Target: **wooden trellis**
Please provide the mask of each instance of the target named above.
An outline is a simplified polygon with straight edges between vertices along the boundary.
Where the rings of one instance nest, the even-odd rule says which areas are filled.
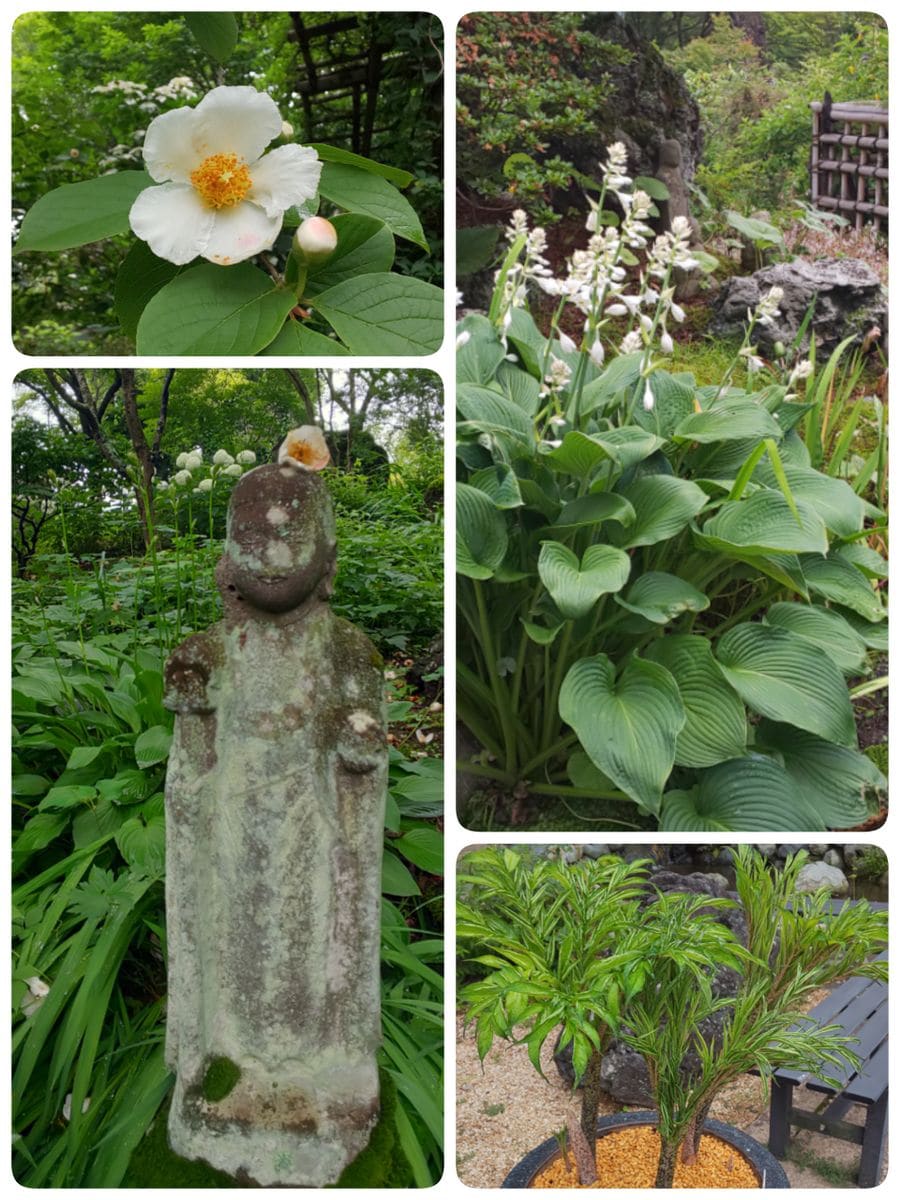
[[[888,213],[888,111],[868,102],[833,103],[827,92],[824,100],[811,103],[813,126],[811,158],[811,200],[814,207],[838,213],[852,221],[856,229],[861,229],[866,221],[871,221],[876,231],[886,228]]]

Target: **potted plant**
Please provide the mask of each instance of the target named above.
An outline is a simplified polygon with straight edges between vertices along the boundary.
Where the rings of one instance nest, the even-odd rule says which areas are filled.
[[[847,829],[868,817],[870,795],[886,785],[874,763],[859,751],[847,677],[866,673],[869,648],[885,647],[885,604],[873,580],[887,571],[867,539],[886,518],[846,481],[812,468],[802,433],[813,409],[804,389],[811,365],[790,351],[769,367],[755,351],[754,330],[776,318],[780,296],[775,288],[752,310],[742,344],[721,377],[708,383],[672,366],[673,331],[686,317],[674,287],[680,275],[709,265],[709,257],[692,247],[685,220],[654,238],[650,195],[628,177],[624,148],[612,146],[589,218],[587,244],[556,274],[547,259],[545,233],[514,213],[488,314],[468,313],[459,325],[457,362],[459,418],[457,512],[459,640],[458,714],[482,751],[460,762],[460,770],[522,797],[585,797],[618,822],[676,831]],[[543,290],[555,305],[546,337],[528,309]]]
[[[582,1186],[592,1182],[594,1153],[585,1154],[582,1135],[592,1149],[597,1135],[600,1060],[615,1037],[644,1056],[657,1111],[630,1119],[657,1125],[660,1142],[655,1187],[672,1187],[679,1148],[685,1163],[696,1157],[713,1099],[723,1086],[749,1070],[758,1070],[765,1084],[778,1066],[814,1069],[827,1080],[829,1067],[853,1056],[846,1039],[829,1028],[794,1028],[798,1012],[811,991],[852,973],[883,977],[887,965],[869,959],[886,944],[886,915],[861,902],[833,912],[827,893],[802,898],[792,891],[805,854],[792,856],[781,873],[767,866],[761,855],[746,847],[736,850],[736,885],[747,926],[746,946],[716,917],[731,901],[662,893],[641,909],[634,885],[648,887],[646,864],[589,863],[571,867],[543,865],[532,883],[527,865],[512,851],[485,850],[467,859],[464,880],[474,891],[462,909],[458,936],[491,949],[475,959],[493,970],[486,978],[463,989],[462,997],[477,1024],[478,1049],[483,1058],[495,1035],[525,1039],[533,1063],[540,1069],[540,1045],[562,1023],[564,1043],[573,1042],[576,1084],[585,1079],[580,1127],[567,1129]],[[580,913],[565,900],[571,887],[556,881],[568,874],[575,887],[622,914],[622,923],[610,925],[601,947],[576,941]],[[712,982],[722,966],[739,972],[737,994],[718,996]],[[779,1166],[770,1158],[766,1186],[778,1186]],[[735,1148],[756,1157],[762,1149],[747,1139]],[[723,1016],[714,1035],[702,1033],[710,1017]],[[629,874],[626,896],[616,897],[623,870]],[[571,964],[575,945],[587,958],[576,967]],[[546,1160],[553,1147],[547,1142],[538,1158]],[[516,1027],[531,1023],[528,1032],[517,1034]],[[524,1183],[519,1171],[511,1186]],[[570,964],[564,977],[559,964]]]

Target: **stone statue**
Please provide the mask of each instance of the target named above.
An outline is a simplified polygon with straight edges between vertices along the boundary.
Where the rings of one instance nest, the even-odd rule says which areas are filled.
[[[376,1051],[380,1041],[379,951],[382,837],[386,789],[387,751],[380,657],[364,634],[328,608],[337,555],[331,497],[316,470],[323,460],[303,437],[280,463],[261,466],[240,479],[231,498],[225,549],[216,574],[225,607],[225,620],[185,641],[167,661],[165,704],[177,713],[166,787],[167,812],[169,989],[166,1057],[177,1077],[169,1122],[170,1146],[183,1157],[204,1160],[247,1185],[321,1186],[332,1183],[365,1146],[380,1113]]]
[[[674,218],[680,216],[685,218],[690,222],[692,233],[692,240],[699,243],[700,239],[699,225],[690,210],[690,197],[682,159],[682,146],[676,138],[661,141],[658,153],[658,166],[654,176],[667,187],[669,194],[668,200],[656,202],[660,212],[661,227],[665,232],[671,229]]]

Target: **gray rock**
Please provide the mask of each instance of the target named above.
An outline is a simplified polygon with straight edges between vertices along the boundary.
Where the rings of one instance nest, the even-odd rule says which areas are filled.
[[[806,847],[800,844],[778,844],[776,851],[776,857],[780,859],[786,859],[789,855],[793,855],[806,848]]]
[[[863,845],[851,844],[841,847],[845,866],[851,868],[864,849]]]
[[[797,877],[796,888],[797,893],[813,893],[823,888],[827,889],[832,896],[840,897],[849,894],[849,883],[843,872],[835,867],[823,862],[817,863],[808,863],[802,867]]]
[[[756,844],[756,850],[768,860],[776,856],[777,850],[777,846],[774,844]]]
[[[784,294],[779,306],[780,314],[770,325],[757,324],[753,337],[764,354],[771,354],[776,342],[791,345],[814,296],[816,303],[811,329],[821,350],[827,353],[851,333],[859,343],[874,326],[886,330],[887,314],[886,295],[878,277],[866,263],[855,259],[825,259],[814,261],[799,259],[766,267],[749,276],[732,278],[724,284],[717,298],[713,321],[714,330],[729,336],[742,334],[748,313],[773,286],[782,287]],[[808,330],[800,347],[805,352],[809,345]]]
[[[327,489],[319,475],[289,463],[265,465],[243,476],[231,495],[225,551],[217,569],[225,620],[179,645],[166,664],[166,705],[177,713],[166,782],[169,979],[166,1061],[176,1078],[169,1121],[169,1144],[181,1156],[206,1161],[246,1185],[320,1187],[336,1181],[345,1166],[366,1146],[380,1111],[376,1054],[380,1039],[379,923],[387,751],[380,658],[362,631],[334,615],[329,606],[336,552],[334,517]]]
[[[824,843],[826,844],[811,844],[807,847],[812,858],[823,858],[824,856],[831,848],[830,844]]]
[[[844,864],[840,853],[836,848],[831,848],[826,851],[822,857],[822,861],[828,865],[837,868],[841,868]]]
[[[610,854],[610,847],[605,844],[584,844],[583,849],[584,857],[591,859],[597,859]]]

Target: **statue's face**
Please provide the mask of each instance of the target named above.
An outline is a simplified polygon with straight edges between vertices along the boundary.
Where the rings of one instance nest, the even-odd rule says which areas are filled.
[[[314,476],[298,477],[297,468],[269,466],[247,475],[233,496],[224,557],[220,574],[222,586],[252,607],[262,611],[277,613],[290,611],[312,595],[333,569],[335,550],[333,519],[328,492]]]

